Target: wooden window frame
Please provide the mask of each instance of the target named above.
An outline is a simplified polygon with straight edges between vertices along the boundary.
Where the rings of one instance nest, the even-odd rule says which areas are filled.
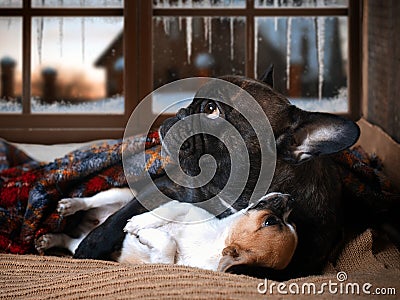
[[[361,1],[355,0],[349,0],[349,8],[254,8],[255,0],[246,0],[246,8],[177,9],[173,8],[164,9],[153,8],[151,0],[124,0],[124,8],[32,8],[29,0],[23,0],[23,8],[0,8],[0,16],[11,17],[22,17],[23,37],[22,45],[23,51],[22,61],[23,67],[23,113],[0,114],[0,137],[16,142],[35,143],[54,143],[77,142],[107,138],[121,138],[130,115],[142,98],[153,91],[152,61],[152,16],[242,16],[246,18],[246,62],[245,75],[254,78],[254,17],[273,16],[283,17],[288,16],[348,16],[349,63],[348,78],[349,100],[349,111],[344,115],[355,120],[360,117],[361,85]],[[124,114],[34,114],[30,114],[31,38],[31,19],[36,16],[56,16],[79,17],[104,16],[124,16],[124,57],[125,61],[124,76],[124,91],[125,109]],[[160,124],[168,115],[162,115],[157,120],[155,125]],[[149,104],[149,113],[151,108]]]

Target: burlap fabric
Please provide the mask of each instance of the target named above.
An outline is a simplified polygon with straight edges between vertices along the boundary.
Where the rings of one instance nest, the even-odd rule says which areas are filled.
[[[273,286],[271,295],[270,290],[272,282],[268,281],[268,289],[264,294],[265,281],[254,278],[171,265],[126,265],[112,262],[88,260],[78,260],[62,257],[0,254],[0,299],[46,299],[50,298],[73,299],[85,298],[124,299],[286,299],[309,299],[313,297],[320,299],[400,299],[400,255],[397,249],[371,230],[367,231],[350,241],[343,250],[335,266],[331,265],[326,268],[324,275],[296,279],[285,282],[286,288],[282,286],[280,290],[289,294],[278,293],[277,286]],[[336,293],[333,285],[331,293],[326,285],[321,295],[313,295],[321,291],[321,286],[330,284],[336,284]],[[338,271],[346,273],[347,279],[338,280]],[[359,285],[359,294],[350,287]],[[307,288],[313,284],[317,289]],[[387,295],[395,291],[397,295]],[[383,291],[386,295],[376,295]],[[371,294],[363,292],[363,288]]]

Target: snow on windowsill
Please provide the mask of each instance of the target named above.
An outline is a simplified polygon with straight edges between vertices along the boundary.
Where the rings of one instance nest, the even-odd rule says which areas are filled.
[[[124,96],[119,96],[114,98],[109,98],[97,101],[73,104],[62,102],[58,102],[51,104],[42,104],[36,99],[32,99],[32,113],[43,114],[123,114],[124,110]],[[290,99],[290,102],[302,109],[310,111],[315,111],[337,113],[344,113],[348,111],[348,102],[346,97],[336,97],[338,98],[317,100],[319,99],[302,98]],[[0,100],[0,113],[4,114],[21,113],[22,109],[21,104],[13,101]],[[155,103],[152,107],[155,114],[161,113],[161,108],[165,105],[158,105],[162,103]],[[156,100],[162,101],[161,97]],[[168,113],[173,113],[172,111],[168,111]]]
[[[31,98],[31,113],[44,114],[124,114],[124,96],[115,96],[117,97],[108,98],[96,101],[76,103],[74,104],[66,102],[55,102],[50,104],[42,103],[36,98]],[[1,98],[0,103],[0,113],[22,113],[22,105],[19,103],[11,101],[7,101]]]

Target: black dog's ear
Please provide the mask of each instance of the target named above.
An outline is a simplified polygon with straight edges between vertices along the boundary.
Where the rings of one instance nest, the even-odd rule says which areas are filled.
[[[298,164],[311,159],[317,156],[336,153],[352,146],[358,139],[360,132],[358,125],[352,121],[346,119],[332,114],[324,113],[312,113],[303,111],[298,109],[295,125],[277,138],[277,149],[280,156],[289,163]]]
[[[261,76],[259,80],[262,81],[268,85],[272,88],[273,88],[274,80],[273,78],[274,66],[272,63],[266,70],[262,76]]]

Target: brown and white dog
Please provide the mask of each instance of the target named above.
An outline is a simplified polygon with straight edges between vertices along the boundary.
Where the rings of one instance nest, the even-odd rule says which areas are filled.
[[[135,216],[129,220],[124,230],[128,233],[124,239],[121,254],[117,261],[133,263],[163,263],[184,265],[213,270],[225,271],[234,265],[251,265],[271,268],[279,270],[285,268],[291,260],[297,244],[297,235],[293,226],[287,222],[293,200],[288,195],[277,193],[272,193],[263,197],[254,205],[239,211],[223,219],[218,219],[205,210],[192,204],[175,201],[171,201],[150,212]],[[189,223],[194,220],[209,220],[201,222]]]
[[[192,204],[173,201],[167,203],[150,212],[135,216],[127,222],[124,231],[128,233],[125,237],[121,251],[114,259],[120,262],[125,263],[159,263],[184,265],[212,270],[227,271],[230,267],[238,265],[248,265],[265,267],[277,270],[285,268],[291,260],[297,245],[297,235],[293,225],[288,223],[287,218],[291,210],[293,200],[289,195],[278,193],[270,193],[260,199],[257,203],[235,213],[223,219],[218,219],[205,210]],[[125,198],[121,196],[122,201],[117,203],[114,193],[122,193],[116,189],[99,193],[93,197],[64,199],[60,201],[58,209],[64,214],[69,214],[77,210],[89,210],[85,219],[80,223],[81,235],[77,238],[72,238],[65,234],[47,234],[38,239],[36,245],[38,250],[42,251],[55,246],[67,248],[74,253],[78,245],[90,230],[90,226],[96,226],[94,221],[98,216],[98,221],[102,222],[107,212],[112,212],[128,199],[128,190]]]

